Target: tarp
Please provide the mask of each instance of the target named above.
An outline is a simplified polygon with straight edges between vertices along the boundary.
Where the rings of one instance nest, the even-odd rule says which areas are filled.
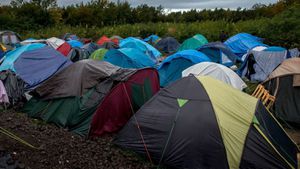
[[[46,81],[41,85],[35,89],[35,93],[41,98],[45,100],[57,98],[61,98],[75,96],[81,96],[94,86],[101,80],[111,76],[113,74],[120,68],[111,64],[107,62],[91,60],[87,59],[75,63],[69,66],[65,69],[59,72]]]
[[[206,55],[198,51],[194,50],[185,50],[176,53],[168,57],[164,60],[163,61],[158,68],[158,70],[160,77],[160,84],[162,87],[166,86],[172,82],[173,82],[178,79],[181,78],[181,72],[187,68],[193,65],[198,63],[207,61],[211,61]]]
[[[139,39],[131,37],[129,37],[127,38],[122,40],[119,45],[122,48],[134,48],[139,50],[148,55],[152,57],[157,58],[161,57],[161,53],[159,51],[149,44]]]
[[[242,90],[248,86],[244,83],[244,82],[235,72],[223,65],[211,62],[202,62],[185,69],[182,73],[182,77],[185,77],[190,75],[199,76],[209,76],[222,81],[227,84],[228,84],[237,89]]]
[[[41,48],[45,46],[45,44],[37,43],[33,43],[35,44],[30,44],[17,48],[14,50],[9,52],[4,56],[5,58],[3,62],[0,67],[0,71],[6,70],[10,69],[9,70],[15,71],[14,65],[13,65],[14,63],[17,59],[23,52],[37,49]]]
[[[60,53],[51,47],[45,47],[31,51],[28,51],[21,54],[14,64],[14,66],[16,70],[17,75],[21,77],[27,84],[26,88],[33,88],[40,84],[47,79],[59,71],[63,69],[72,64],[70,60],[66,58]]]
[[[167,37],[160,40],[160,41],[155,44],[155,48],[156,48],[162,52],[170,54],[168,53],[171,53],[176,52],[177,50],[180,46],[180,44],[175,38],[171,37]]]
[[[204,36],[200,34],[197,34],[192,37],[184,41],[179,48],[178,51],[188,50],[192,49],[196,49],[202,46],[203,45],[208,43],[208,41]]]
[[[110,50],[106,53],[104,57],[104,61],[106,61],[123,68],[137,68],[154,67],[156,63],[156,60],[154,60],[147,55],[140,51],[140,50],[132,48],[122,48],[120,49]]]
[[[224,44],[230,48],[233,53],[234,53],[241,59],[243,55],[247,53],[250,50],[258,46],[263,46],[268,47],[268,45],[263,44],[263,39],[252,35],[247,33],[240,33],[231,37],[224,42]]]
[[[69,43],[69,44],[72,48],[77,47],[81,48],[83,45],[83,43],[77,40],[68,40],[67,43]]]
[[[9,99],[4,85],[1,79],[0,81],[0,104],[3,103],[9,103]]]

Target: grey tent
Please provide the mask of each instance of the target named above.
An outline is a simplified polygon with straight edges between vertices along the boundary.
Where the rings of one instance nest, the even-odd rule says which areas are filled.
[[[177,50],[180,46],[180,44],[175,38],[171,37],[167,37],[160,40],[160,41],[155,44],[155,48],[156,48],[162,52],[169,54],[177,51]]]

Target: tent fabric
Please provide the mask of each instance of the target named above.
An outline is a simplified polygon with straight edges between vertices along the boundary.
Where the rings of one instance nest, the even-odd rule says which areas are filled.
[[[287,55],[287,51],[274,52],[264,51],[250,51],[247,55],[245,62],[242,65],[238,72],[241,76],[242,77],[247,77],[249,80],[261,82],[266,80],[268,76],[272,73],[273,70],[285,60]]]
[[[230,85],[235,88],[239,90],[242,90],[247,87],[247,86],[241,78],[233,71],[225,66],[224,66],[220,64],[209,62],[203,62],[196,64],[186,69],[182,72],[182,77],[185,77],[191,75],[191,74],[195,76],[209,76],[224,82],[225,83]]]
[[[6,90],[6,92],[8,96],[10,104],[15,105],[23,101],[25,97],[24,93],[24,81],[15,75],[15,73],[9,70],[8,71],[0,72],[0,79],[3,83]]]
[[[203,45],[208,43],[208,41],[204,36],[200,34],[197,34],[192,37],[184,41],[179,48],[178,51],[188,50],[192,49],[196,49],[202,46]]]
[[[155,35],[151,35],[146,38],[142,40],[146,42],[147,42],[151,44],[155,44],[159,42],[161,39],[159,36]]]
[[[6,70],[10,70],[15,71],[14,64],[14,63],[17,59],[23,52],[37,49],[41,48],[45,46],[45,44],[36,43],[34,44],[30,44],[17,48],[14,50],[9,52],[4,56],[5,58],[3,62],[0,66],[0,71]]]
[[[48,42],[51,42],[52,45],[51,46],[55,49],[57,49],[65,43],[65,41],[61,39],[54,37],[47,39]]]
[[[168,53],[171,53],[176,52],[177,50],[180,46],[180,44],[175,38],[171,37],[167,37],[160,40],[160,41],[155,44],[155,48],[156,48],[162,52],[170,54]]]
[[[122,48],[133,48],[137,49],[150,56],[151,57],[155,58],[159,58],[161,57],[161,53],[159,51],[149,44],[139,39],[131,37],[129,37],[127,38],[122,40],[119,45],[121,49]]]
[[[101,37],[97,42],[98,45],[102,45],[107,42],[112,42],[111,39],[104,35],[104,36]]]
[[[88,59],[90,55],[90,53],[86,50],[81,48],[75,47],[71,49],[67,56],[67,58],[69,58],[72,62],[76,62],[81,60]]]
[[[103,79],[109,77],[116,72],[120,68],[111,64],[107,62],[101,62],[93,60],[87,59],[75,63],[69,66],[65,69],[59,72],[46,81],[34,90],[35,95],[45,100],[75,96],[81,96],[98,83]]]
[[[263,46],[268,47],[268,45],[263,44],[263,39],[252,35],[247,33],[240,33],[231,37],[224,42],[225,45],[230,48],[233,53],[234,53],[241,59],[243,55],[247,53],[250,50],[258,46]]]
[[[120,47],[118,45],[113,42],[106,42],[102,45],[100,45],[100,48],[104,48],[109,50],[112,49],[117,49]]]
[[[65,56],[69,56],[68,55],[72,48],[71,47],[67,42],[64,42],[63,44],[59,46],[56,50],[58,51]]]
[[[89,59],[99,60],[103,60],[105,55],[108,51],[107,49],[101,48],[95,51],[91,54]]]
[[[206,44],[197,49],[199,51],[205,54],[214,62],[219,63],[224,65],[229,66],[233,65],[237,60],[237,56],[226,46],[223,43],[219,42],[212,42],[207,44]]]
[[[1,79],[0,81],[0,104],[3,103],[9,103],[9,99],[4,85]]]
[[[295,57],[299,57],[300,56],[300,52],[298,48],[293,48],[295,49],[290,49],[289,52],[291,58]]]
[[[209,77],[199,77],[189,76],[181,79],[161,90],[144,105],[128,122],[118,134],[114,142],[118,145],[150,158],[157,164],[172,168],[220,168],[224,169],[228,168],[239,168],[243,169],[250,168],[254,169],[267,168],[296,168],[297,164],[297,147],[285,133],[281,127],[261,103],[259,100],[235,89],[230,86]]]
[[[81,48],[87,51],[88,54],[90,55],[95,51],[100,48],[100,46],[94,43],[89,43],[87,44],[86,44],[83,46]]]
[[[171,83],[180,78],[181,78],[181,72],[187,68],[193,65],[198,63],[207,61],[207,62],[211,61],[206,55],[202,53],[195,50],[187,50],[179,52],[178,52],[168,57],[164,60],[163,61],[158,68],[158,70],[160,77],[160,84],[162,87],[166,86]]]
[[[20,76],[27,85],[26,88],[30,88],[31,89],[35,87],[43,82],[56,73],[72,64],[72,62],[66,58],[60,53],[51,47],[45,47],[31,51],[27,51],[21,54],[14,64],[14,66],[16,70],[17,75]]]
[[[137,68],[154,67],[156,63],[156,60],[154,60],[139,50],[132,48],[122,48],[120,49],[110,50],[106,53],[104,57],[104,61],[110,62],[110,63],[118,66],[124,68]]]
[[[79,40],[79,37],[77,35],[69,33],[67,33],[63,35],[62,39],[67,40],[65,41],[74,40]]]
[[[68,40],[67,42],[72,48],[76,47],[81,48],[83,45],[83,43],[77,40]]]

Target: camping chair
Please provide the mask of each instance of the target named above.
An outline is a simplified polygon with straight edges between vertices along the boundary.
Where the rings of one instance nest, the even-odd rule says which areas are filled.
[[[261,100],[267,109],[270,110],[270,109],[273,105],[275,101],[275,96],[270,95],[268,91],[260,84],[259,84],[255,90],[252,95],[253,96]]]

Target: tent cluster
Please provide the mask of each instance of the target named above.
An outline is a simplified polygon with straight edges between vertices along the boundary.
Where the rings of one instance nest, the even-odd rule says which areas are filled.
[[[152,35],[144,39],[133,37],[122,38],[118,36],[109,37],[103,36],[94,43],[86,38],[81,39],[74,34],[67,34],[61,39],[55,37],[47,39],[28,39],[23,41],[12,50],[3,48],[3,58],[0,63],[0,103],[15,105],[24,101],[23,112],[29,116],[40,119],[86,137],[94,137],[109,133],[119,132],[114,142],[120,146],[137,152],[156,164],[176,168],[296,168],[297,164],[296,156],[298,149],[284,131],[277,119],[292,123],[300,124],[299,89],[300,84],[299,53],[297,49],[290,50],[280,47],[270,46],[263,43],[263,39],[246,33],[241,33],[229,38],[226,42],[210,42],[202,35],[198,34],[186,40],[181,44],[173,37],[160,37]],[[259,82],[276,98],[275,104],[269,111],[261,101],[243,92],[247,86],[244,80]]]

